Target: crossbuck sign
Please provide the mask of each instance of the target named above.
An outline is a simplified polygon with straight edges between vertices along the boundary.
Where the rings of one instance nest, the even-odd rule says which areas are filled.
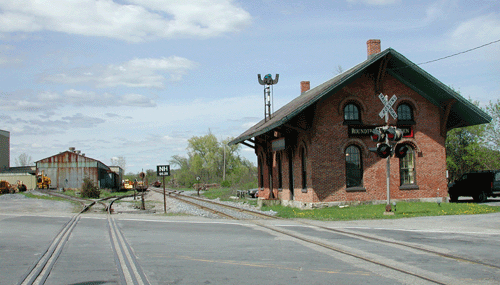
[[[395,119],[397,119],[397,113],[393,110],[392,105],[396,102],[397,98],[396,95],[393,95],[390,100],[388,100],[388,96],[381,93],[380,93],[378,97],[384,105],[384,107],[380,113],[379,112],[379,116],[382,118],[386,117],[385,118],[386,124],[388,121],[388,114],[389,114]]]

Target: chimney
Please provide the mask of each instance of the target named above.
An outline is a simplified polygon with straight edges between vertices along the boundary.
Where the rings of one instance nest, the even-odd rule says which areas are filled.
[[[301,94],[309,90],[310,88],[310,81],[302,81],[300,82],[301,88]]]
[[[371,39],[367,41],[367,51],[368,59],[372,58],[372,57],[381,52],[381,41],[378,39]]]

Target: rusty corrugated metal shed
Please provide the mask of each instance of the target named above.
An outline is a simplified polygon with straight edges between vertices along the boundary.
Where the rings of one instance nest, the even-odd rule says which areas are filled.
[[[38,173],[44,172],[51,180],[51,188],[81,188],[84,178],[87,177],[94,181],[100,188],[114,188],[116,183],[115,183],[113,173],[108,166],[97,160],[85,156],[73,151],[66,151],[38,161],[36,163]]]

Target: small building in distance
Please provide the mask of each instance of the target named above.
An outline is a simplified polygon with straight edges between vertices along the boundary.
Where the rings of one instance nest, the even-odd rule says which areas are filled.
[[[387,160],[380,157],[373,151],[378,145],[370,139],[371,130],[386,125],[385,119],[381,114],[386,108],[381,98],[396,98],[391,107],[397,116],[389,116],[388,125],[403,130],[403,139],[397,143],[408,147],[404,158],[390,157],[390,199],[401,200],[428,200],[447,197],[446,157],[445,142],[448,131],[455,128],[491,122],[490,116],[392,48],[381,51],[380,40],[369,40],[367,44],[368,58],[352,68],[311,89],[308,81],[301,82],[301,92],[296,98],[231,141],[230,145],[240,143],[253,148],[258,159],[258,171],[259,199],[279,199],[282,204],[305,208],[335,205],[353,202],[366,202],[383,203],[387,200],[386,181]]]
[[[101,189],[107,188],[111,189],[115,189],[119,188],[121,181],[118,174],[111,170],[111,168],[97,160],[87,157],[79,151],[72,147],[67,151],[65,151],[53,156],[45,158],[36,162],[36,170],[38,175],[43,174],[48,176],[51,180],[50,188],[54,188],[58,189],[65,188],[81,188],[83,183],[84,178],[88,177]]]
[[[36,166],[22,166],[20,167],[11,167],[7,169],[0,171],[0,180],[4,180],[8,182],[12,185],[16,185],[19,181],[26,186],[27,190],[31,190],[36,188],[37,184],[36,183]]]
[[[0,130],[0,171],[6,170],[9,169],[10,165],[10,132],[2,130]]]

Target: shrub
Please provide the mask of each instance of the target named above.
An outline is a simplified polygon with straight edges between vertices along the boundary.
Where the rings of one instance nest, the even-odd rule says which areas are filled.
[[[227,180],[223,180],[225,181],[222,181],[221,185],[222,187],[226,187],[226,188],[231,186],[231,182]]]
[[[100,198],[100,190],[95,186],[93,182],[90,178],[86,177],[82,185],[81,197],[86,198],[96,198],[96,199]]]

